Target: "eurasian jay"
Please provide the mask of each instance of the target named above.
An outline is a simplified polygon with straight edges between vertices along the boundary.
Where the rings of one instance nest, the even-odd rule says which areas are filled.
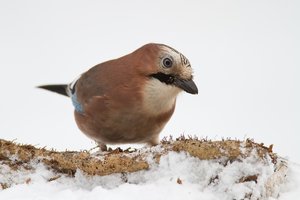
[[[77,125],[82,132],[90,138],[97,142],[101,150],[105,151],[108,144],[145,143],[151,146],[159,144],[159,134],[162,130],[174,112],[177,95],[183,90],[192,94],[197,94],[198,90],[193,80],[191,64],[186,57],[176,50],[166,45],[150,43],[145,45],[131,53],[120,58],[104,62],[93,67],[83,74],[70,84],[52,85],[44,85],[38,87],[48,90],[70,97],[75,109],[74,114]]]

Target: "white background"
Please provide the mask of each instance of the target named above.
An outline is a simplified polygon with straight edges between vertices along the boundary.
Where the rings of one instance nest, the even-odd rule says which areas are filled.
[[[0,0],[0,138],[31,144],[56,148],[60,150],[69,149],[76,150],[94,147],[94,143],[84,136],[77,128],[73,118],[73,108],[69,99],[56,94],[36,89],[37,85],[53,83],[68,83],[81,73],[101,62],[122,56],[135,50],[144,44],[151,42],[165,43],[182,52],[191,61],[199,91],[197,97],[183,92],[178,98],[176,112],[161,134],[161,138],[169,135],[178,136],[182,134],[218,139],[227,137],[242,139],[249,137],[267,145],[274,144],[274,150],[282,156],[290,157],[294,161],[300,162],[300,135],[300,69],[300,1],[242,1],[184,0],[118,1],[114,0],[104,1],[53,0],[49,1],[29,0]]]

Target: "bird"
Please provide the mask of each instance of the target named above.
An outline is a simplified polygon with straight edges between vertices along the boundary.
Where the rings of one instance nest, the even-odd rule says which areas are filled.
[[[94,66],[82,74],[69,84],[42,85],[37,87],[57,93],[71,98],[74,109],[75,120],[78,127],[85,135],[96,142],[101,151],[107,151],[107,145],[142,143],[151,146],[159,145],[159,134],[173,115],[178,94],[183,91],[192,94],[198,94],[198,89],[193,79],[193,71],[189,60],[181,53],[168,45],[155,43],[149,43],[120,58],[109,60]]]

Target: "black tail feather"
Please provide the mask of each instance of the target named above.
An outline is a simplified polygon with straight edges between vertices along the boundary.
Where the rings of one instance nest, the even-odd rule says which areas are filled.
[[[67,89],[68,85],[66,84],[59,84],[55,85],[44,85],[36,87],[39,88],[47,90],[58,93],[59,94],[66,96],[69,96],[67,92]]]

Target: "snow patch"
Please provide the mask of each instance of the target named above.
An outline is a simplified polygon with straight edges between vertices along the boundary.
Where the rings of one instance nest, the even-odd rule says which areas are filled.
[[[3,165],[0,165],[0,180],[9,180],[15,185],[0,192],[0,199],[31,199],[36,198],[45,200],[56,199],[93,199],[97,198],[114,199],[164,199],[168,196],[168,199],[223,199],[227,200],[236,199],[266,199],[266,191],[265,184],[270,176],[274,173],[274,166],[269,157],[264,160],[257,158],[255,151],[251,156],[235,161],[224,163],[224,159],[208,160],[201,160],[191,156],[183,152],[180,153],[170,152],[162,156],[159,163],[152,160],[149,170],[144,170],[132,173],[121,173],[104,176],[89,176],[80,171],[77,171],[74,178],[68,177],[64,175],[49,182],[56,174],[46,169],[44,165],[40,163],[35,163],[36,169],[32,171],[25,170],[11,171]],[[297,165],[293,165],[293,170],[289,171],[289,181],[281,187],[277,188],[276,194],[283,193],[282,199],[290,199],[291,195],[299,195],[299,181],[300,167]],[[160,151],[163,149],[153,149],[153,151]],[[246,176],[250,180],[244,180]],[[286,193],[291,190],[295,192]]]

